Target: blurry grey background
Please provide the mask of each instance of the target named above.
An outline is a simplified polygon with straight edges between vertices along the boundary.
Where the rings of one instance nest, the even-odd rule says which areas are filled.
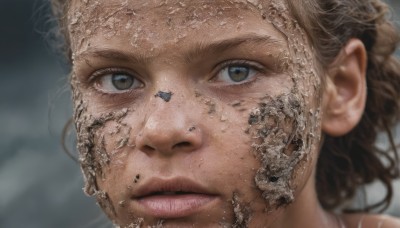
[[[61,134],[63,127],[70,117],[72,112],[66,74],[68,69],[54,51],[47,45],[45,40],[51,40],[47,31],[52,27],[49,18],[50,9],[47,0],[0,0],[0,228],[28,227],[32,228],[39,227],[80,227],[84,228],[97,227],[112,227],[98,208],[93,199],[85,196],[82,191],[83,181],[79,166],[64,153],[61,146]],[[387,213],[393,215],[400,216],[400,183],[396,181],[396,198]],[[371,189],[370,200],[381,197],[382,193],[379,185],[374,185]],[[397,19],[400,11],[400,1],[392,0],[391,3],[394,7],[394,15]]]
[[[31,228],[56,227],[111,227],[109,222],[98,208],[93,199],[85,196],[82,190],[83,182],[79,166],[63,152],[61,145],[61,133],[64,126],[71,116],[72,111],[67,76],[68,69],[56,53],[46,42],[52,39],[48,32],[51,27],[50,10],[47,0],[0,0],[0,228],[27,227]]]

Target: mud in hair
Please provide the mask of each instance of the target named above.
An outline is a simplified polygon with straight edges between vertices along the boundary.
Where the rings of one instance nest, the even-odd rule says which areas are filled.
[[[293,0],[288,0],[293,14],[305,30],[309,37],[321,66],[326,69],[351,38],[358,38],[363,42],[368,52],[367,81],[367,99],[365,111],[359,124],[347,135],[340,137],[331,137],[326,134],[318,161],[316,179],[316,185],[319,201],[325,209],[334,209],[340,206],[353,197],[359,187],[377,180],[381,181],[387,190],[385,197],[380,202],[357,209],[345,210],[349,212],[378,210],[383,211],[389,206],[393,193],[392,180],[399,177],[399,162],[398,147],[392,134],[393,129],[400,119],[400,64],[394,53],[400,40],[398,31],[388,18],[388,5],[379,0],[311,0],[298,2]],[[386,133],[391,147],[387,150],[382,150],[376,146],[376,140],[379,133]]]
[[[309,0],[305,1],[287,0],[294,16],[307,33],[321,67],[327,69],[344,46],[352,38],[359,38],[364,44],[368,53],[367,83],[368,87],[368,95],[365,112],[359,124],[347,135],[339,137],[324,136],[324,140],[318,161],[316,177],[316,185],[319,201],[325,209],[330,210],[340,207],[355,196],[357,189],[376,180],[381,181],[388,190],[383,201],[352,211],[370,211],[376,209],[384,210],[389,206],[393,193],[392,180],[399,177],[399,161],[398,148],[392,134],[392,129],[398,122],[400,118],[400,64],[394,54],[398,43],[400,39],[399,34],[394,25],[388,19],[388,6],[380,0]],[[54,15],[58,18],[60,31],[65,37],[65,53],[67,58],[71,60],[67,23],[68,0],[51,0]],[[375,143],[379,133],[387,134],[390,144],[389,151],[378,148]]]

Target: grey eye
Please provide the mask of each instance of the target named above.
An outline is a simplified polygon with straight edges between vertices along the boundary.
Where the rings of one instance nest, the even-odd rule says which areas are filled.
[[[111,78],[112,82],[112,85],[118,90],[129,90],[135,82],[135,80],[132,76],[124,74],[112,74]]]
[[[144,86],[144,84],[138,79],[134,76],[128,73],[120,72],[114,72],[116,73],[111,73],[103,74],[100,78],[97,84],[97,88],[102,91],[108,93],[123,93],[131,90],[140,88]]]
[[[239,82],[243,81],[247,79],[250,73],[250,68],[245,66],[230,66],[232,67],[228,67],[228,74],[230,79],[235,82]]]
[[[217,75],[215,79],[220,82],[224,82],[230,84],[241,84],[254,78],[257,76],[258,71],[256,66],[249,65],[249,63],[245,64],[239,63],[240,64],[232,63],[222,69]]]

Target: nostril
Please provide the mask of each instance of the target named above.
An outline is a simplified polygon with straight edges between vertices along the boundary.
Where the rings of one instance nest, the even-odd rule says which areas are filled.
[[[192,146],[192,144],[188,142],[181,142],[179,143],[178,143],[173,146],[173,150],[175,148],[184,148],[187,147],[185,148]]]
[[[152,147],[147,145],[145,145],[142,147],[142,151],[146,153],[149,153],[155,151],[155,148]]]
[[[156,124],[149,123],[144,127],[143,131],[138,134],[136,138],[136,148],[142,152],[146,153],[149,157],[157,153],[163,154],[163,156],[170,156],[176,152],[191,152],[197,150],[202,144],[202,135],[200,130],[197,126],[193,132],[188,132],[188,128],[184,125],[179,122],[175,125],[169,126],[168,125]]]

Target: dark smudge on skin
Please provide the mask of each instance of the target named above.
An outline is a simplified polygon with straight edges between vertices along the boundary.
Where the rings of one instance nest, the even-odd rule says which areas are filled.
[[[166,102],[169,102],[171,100],[173,93],[171,92],[166,92],[160,91],[154,96],[157,97],[158,97],[162,99]]]

